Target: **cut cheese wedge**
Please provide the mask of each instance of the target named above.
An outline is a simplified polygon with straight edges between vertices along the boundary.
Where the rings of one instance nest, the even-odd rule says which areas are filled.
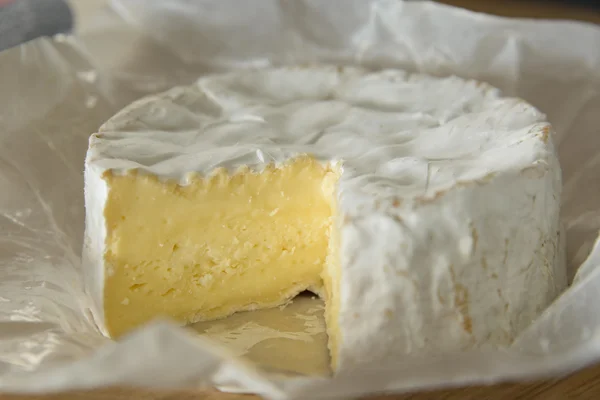
[[[542,114],[522,100],[501,97],[500,92],[483,84],[454,77],[437,78],[394,70],[371,72],[359,68],[316,67],[249,70],[204,77],[191,87],[181,87],[137,101],[108,121],[91,139],[85,167],[86,223],[84,262],[87,288],[94,302],[94,314],[105,334],[116,338],[162,315],[186,323],[228,317],[231,313],[283,305],[301,291],[312,290],[325,300],[331,362],[335,371],[421,352],[456,351],[485,345],[507,346],[567,285],[559,217],[561,174],[553,143],[552,130]]]

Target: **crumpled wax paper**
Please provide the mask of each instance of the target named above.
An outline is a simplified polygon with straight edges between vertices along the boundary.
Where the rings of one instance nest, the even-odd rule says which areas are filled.
[[[347,398],[377,391],[394,391],[522,379],[567,373],[600,359],[600,244],[595,242],[600,224],[600,27],[578,23],[500,19],[432,3],[379,0],[334,2],[323,0],[251,0],[245,1],[115,0],[84,17],[75,36],[40,39],[0,53],[0,391],[35,392],[120,385],[140,385],[156,387],[215,386],[225,390],[258,393],[270,399]],[[571,287],[519,336],[511,348],[503,350],[476,350],[454,354],[406,357],[393,364],[373,365],[370,369],[328,378],[321,301],[304,296],[286,308],[240,314],[226,320],[180,328],[167,321],[156,321],[115,343],[100,334],[88,312],[89,301],[82,288],[80,257],[84,219],[82,171],[88,136],[116,111],[138,97],[190,82],[209,72],[246,67],[320,62],[401,68],[438,75],[452,74],[487,81],[510,95],[524,98],[546,113],[555,127],[564,175],[563,219],[566,229]],[[86,2],[73,3],[77,11]]]

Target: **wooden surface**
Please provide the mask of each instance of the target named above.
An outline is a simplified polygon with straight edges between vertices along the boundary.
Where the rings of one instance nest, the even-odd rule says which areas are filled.
[[[538,399],[548,400],[571,399],[600,399],[600,363],[564,378],[516,384],[505,384],[490,386],[483,386],[399,395],[379,396],[371,397],[367,400],[424,400],[428,399],[459,400],[511,400]],[[113,388],[104,390],[71,392],[51,395],[33,396],[0,395],[1,400],[102,400],[107,399],[126,400],[259,400],[257,396],[220,393],[214,390],[204,391],[197,390],[163,391],[122,388]],[[503,16],[533,18],[572,19],[596,23],[600,23],[600,12],[581,8],[576,8],[541,0],[536,2],[527,0],[443,0],[440,2],[474,10]]]
[[[565,5],[567,2],[557,2],[550,0],[439,0],[438,2],[469,9],[475,11],[488,13],[507,17],[557,19],[569,19],[590,22],[600,24],[600,5],[600,1],[597,1],[598,5],[597,10],[593,10],[589,8],[578,7]]]

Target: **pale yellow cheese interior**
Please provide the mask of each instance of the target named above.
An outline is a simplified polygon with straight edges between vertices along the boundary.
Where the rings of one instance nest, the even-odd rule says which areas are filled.
[[[104,177],[109,187],[109,193],[105,208],[107,231],[105,262],[106,267],[104,297],[105,324],[111,336],[117,337],[158,316],[168,316],[185,323],[222,318],[238,311],[280,306],[303,290],[311,290],[325,298],[330,350],[334,366],[339,338],[339,329],[337,325],[339,270],[337,251],[339,246],[334,222],[335,208],[334,189],[340,172],[335,169],[321,164],[309,157],[300,157],[279,168],[271,166],[259,173],[242,169],[231,176],[221,169],[208,177],[192,176],[188,185],[180,185],[176,182],[162,181],[153,176],[133,172],[125,175],[118,175],[107,172]]]

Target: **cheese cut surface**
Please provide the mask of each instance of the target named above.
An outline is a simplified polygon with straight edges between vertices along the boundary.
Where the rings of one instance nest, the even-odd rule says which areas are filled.
[[[131,174],[123,176],[105,176],[110,189],[105,208],[107,235],[105,261],[110,268],[105,284],[104,299],[107,330],[113,336],[117,336],[161,314],[174,317],[184,322],[221,318],[238,311],[280,305],[302,291],[310,289],[319,294],[322,284],[320,276],[326,259],[331,219],[331,201],[334,186],[325,184],[335,176],[335,172],[304,156],[280,168],[269,168],[259,174],[240,171],[232,176],[221,170],[206,179],[198,176],[191,178],[190,184],[182,187],[175,182],[163,183],[154,177]]]
[[[507,346],[567,285],[559,218],[561,176],[549,125],[542,114],[521,100],[501,97],[500,92],[481,83],[454,78],[436,78],[393,70],[371,72],[355,68],[322,67],[250,70],[205,77],[192,86],[179,88],[135,102],[111,119],[91,138],[86,163],[86,235],[83,255],[87,288],[94,302],[94,314],[105,334],[117,337],[162,314],[173,317],[184,323],[225,317],[237,311],[278,306],[307,288],[324,297],[332,367],[337,371],[420,352],[457,351],[479,346]]]

